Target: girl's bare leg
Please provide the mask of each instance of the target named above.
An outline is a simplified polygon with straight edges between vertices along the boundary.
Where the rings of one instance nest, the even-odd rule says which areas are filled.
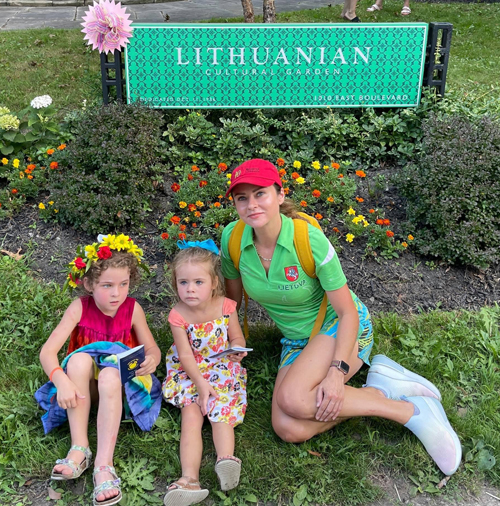
[[[199,481],[199,473],[202,456],[203,446],[201,433],[204,419],[199,406],[194,403],[181,409],[181,414],[182,418],[181,427],[180,452],[180,457],[183,477],[189,477]]]
[[[234,433],[234,428],[230,425],[225,423],[217,422],[212,422],[212,427],[213,439],[217,454],[218,459],[223,457],[230,456],[234,455],[235,442]]]
[[[113,456],[120,424],[122,411],[122,386],[119,373],[117,369],[110,367],[100,370],[98,381],[99,403],[97,419],[97,451],[95,459],[95,467],[108,465],[113,467]],[[118,490],[114,489],[105,491],[96,497],[97,501],[104,501],[118,495]],[[114,480],[113,476],[107,472],[100,472],[95,475],[95,483],[98,485],[107,480]]]
[[[359,389],[346,386],[344,402],[342,409],[338,418],[332,421],[320,422],[315,419],[317,410],[316,403],[316,396],[318,385],[327,375],[335,349],[336,340],[331,337],[324,335],[318,335],[310,342],[292,365],[282,368],[279,372],[276,380],[273,398],[272,413],[273,427],[276,433],[283,439],[290,442],[302,442],[318,434],[330,429],[345,419],[356,416],[378,416],[404,424],[410,419],[414,412],[414,408],[411,403],[387,399],[379,390],[372,388]],[[348,362],[351,367],[350,373],[346,378],[346,382],[361,366],[362,362],[357,356],[358,349],[356,347]]]
[[[94,391],[96,387],[94,377],[93,360],[91,356],[85,353],[77,353],[69,359],[67,366],[67,375],[85,398],[77,398],[77,407],[67,409],[67,414],[70,428],[71,438],[71,445],[81,446],[85,448],[89,447],[88,434],[88,422],[91,403],[91,386]],[[85,458],[84,453],[78,450],[71,450],[66,458],[78,463],[82,462]],[[66,475],[72,475],[72,469],[63,464],[59,464],[54,467],[54,472]]]

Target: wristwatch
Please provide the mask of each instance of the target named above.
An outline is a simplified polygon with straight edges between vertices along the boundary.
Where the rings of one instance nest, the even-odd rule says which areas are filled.
[[[345,362],[341,360],[333,360],[331,363],[330,367],[335,367],[345,375],[349,374],[349,365]]]

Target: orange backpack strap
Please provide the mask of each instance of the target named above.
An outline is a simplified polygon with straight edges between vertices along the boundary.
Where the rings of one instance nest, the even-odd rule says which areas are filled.
[[[241,243],[242,237],[245,227],[245,223],[240,219],[236,224],[233,229],[229,238],[228,243],[228,251],[231,259],[235,268],[239,271],[239,266],[241,254]],[[247,314],[248,300],[248,295],[243,288],[243,294],[245,303],[244,316],[243,329],[245,338],[248,339],[249,335]]]

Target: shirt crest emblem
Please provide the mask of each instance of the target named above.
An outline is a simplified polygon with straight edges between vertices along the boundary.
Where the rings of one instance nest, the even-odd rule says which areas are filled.
[[[296,281],[299,277],[298,268],[299,267],[295,266],[284,267],[285,275],[286,279],[289,281]]]

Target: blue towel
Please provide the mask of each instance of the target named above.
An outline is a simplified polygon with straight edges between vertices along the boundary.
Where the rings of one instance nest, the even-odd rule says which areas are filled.
[[[125,384],[125,409],[126,417],[134,420],[143,431],[150,431],[159,415],[161,404],[161,384],[153,374],[134,378]],[[45,434],[67,421],[67,411],[57,404],[56,387],[50,380],[36,391],[35,398],[38,404],[47,412],[41,417]],[[85,352],[93,358],[100,371],[106,367],[118,368],[116,354],[121,353],[130,348],[120,342],[114,342],[98,341],[79,348],[66,357],[62,362],[61,366],[65,372],[69,358],[76,353]]]

